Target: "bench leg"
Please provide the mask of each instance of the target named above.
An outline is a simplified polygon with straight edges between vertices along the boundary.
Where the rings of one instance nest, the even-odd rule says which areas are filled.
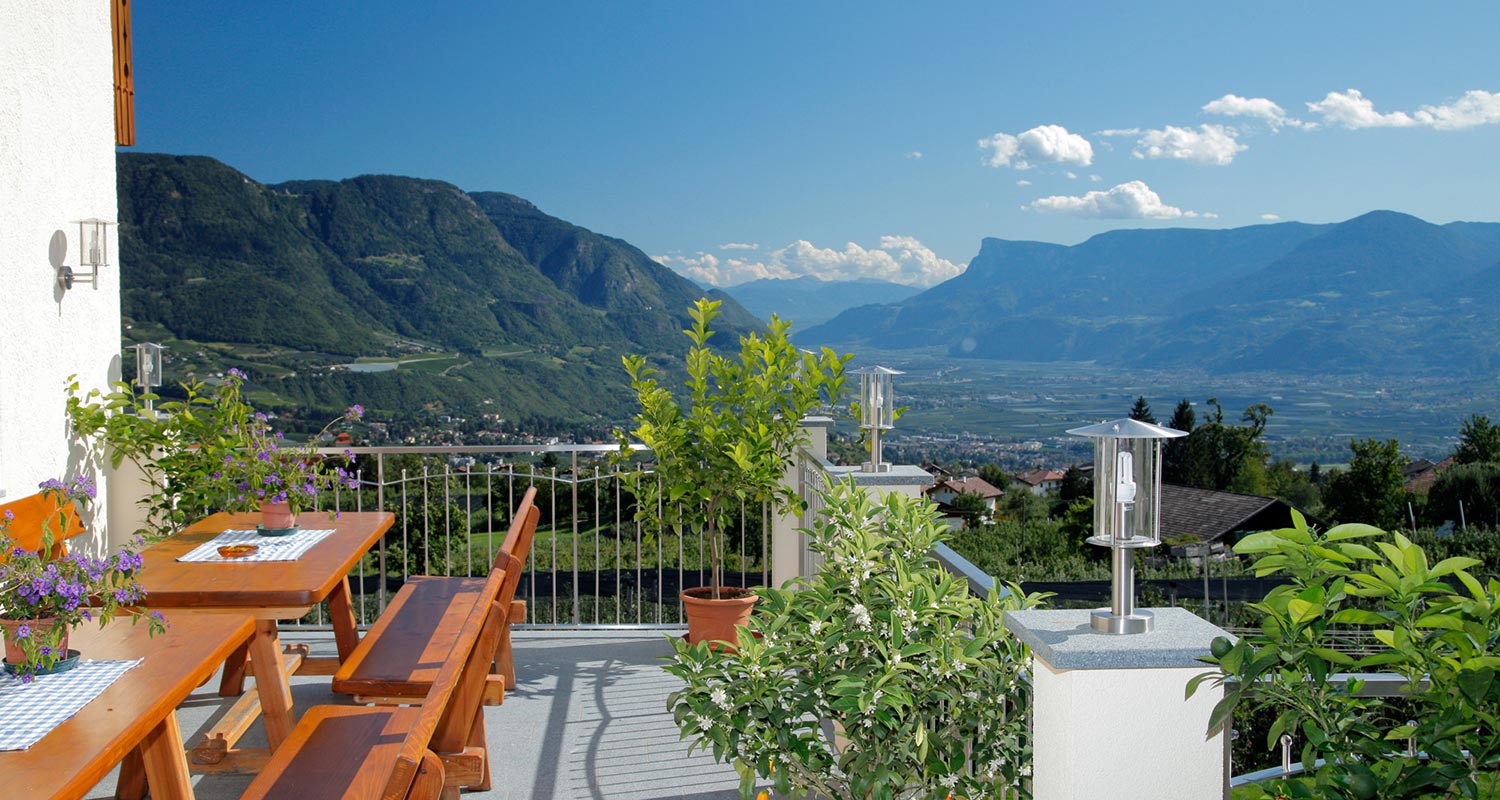
[[[220,697],[234,697],[243,694],[249,648],[250,643],[246,642],[235,649],[226,661],[223,670],[219,693]]]
[[[474,723],[471,728],[468,743],[469,747],[477,747],[484,754],[481,778],[478,783],[471,785],[469,788],[475,791],[490,791],[492,787],[491,771],[488,753],[483,708],[481,707],[475,715]]]
[[[146,777],[142,755],[139,747],[131,749],[121,761],[115,796],[116,800],[144,800],[146,793]]]

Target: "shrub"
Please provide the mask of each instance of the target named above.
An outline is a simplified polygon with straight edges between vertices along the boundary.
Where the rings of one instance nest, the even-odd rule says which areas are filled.
[[[945,532],[931,503],[894,494],[878,502],[848,483],[826,494],[827,505],[812,532],[812,548],[826,560],[815,576],[780,589],[759,589],[761,600],[736,652],[676,641],[667,670],[687,683],[668,702],[684,737],[737,767],[744,797],[754,795],[759,781],[769,781],[777,792],[796,798],[814,793],[835,798],[929,798],[993,796],[1000,787],[1013,787],[1023,797],[1030,753],[1025,716],[1029,703],[1025,647],[1004,631],[1003,612],[1035,605],[1042,596],[1021,596],[1018,586],[981,600],[928,554]]]

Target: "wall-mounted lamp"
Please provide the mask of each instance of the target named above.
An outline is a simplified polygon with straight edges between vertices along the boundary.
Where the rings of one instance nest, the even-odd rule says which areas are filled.
[[[59,285],[65,290],[73,288],[75,283],[85,282],[97,288],[98,284],[99,268],[109,266],[107,228],[114,223],[99,219],[87,219],[76,222],[79,227],[79,262],[76,268],[65,265],[59,266],[57,277]]]
[[[861,377],[860,406],[860,427],[868,432],[871,449],[871,460],[860,467],[864,472],[882,472],[890,470],[890,464],[883,462],[881,432],[894,428],[893,376],[905,373],[880,366],[874,366],[853,371]]]
[[[1095,475],[1094,535],[1086,539],[1090,544],[1111,548],[1112,565],[1111,609],[1092,612],[1091,628],[1102,633],[1125,634],[1145,633],[1153,628],[1152,612],[1135,609],[1134,550],[1157,546],[1160,541],[1161,444],[1164,439],[1186,436],[1185,432],[1132,419],[1121,419],[1071,430],[1067,433],[1094,439]]]

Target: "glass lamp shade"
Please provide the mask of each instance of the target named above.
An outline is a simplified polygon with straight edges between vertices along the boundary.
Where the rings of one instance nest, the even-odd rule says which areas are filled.
[[[1088,540],[1093,543],[1113,547],[1151,547],[1160,543],[1161,446],[1163,439],[1185,436],[1185,432],[1126,418],[1068,431],[1094,440],[1095,466],[1094,536]]]
[[[146,388],[158,387],[162,385],[163,355],[162,357],[163,346],[156,343],[141,343],[136,345],[136,384],[141,387]]]
[[[904,373],[881,366],[875,366],[854,371],[861,378],[860,403],[860,419],[859,428],[887,430],[894,428],[894,415],[893,376]]]

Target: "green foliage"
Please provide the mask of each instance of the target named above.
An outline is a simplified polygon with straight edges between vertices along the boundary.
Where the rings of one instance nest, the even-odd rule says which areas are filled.
[[[1065,472],[1059,490],[1059,499],[1063,504],[1068,504],[1093,497],[1093,481],[1092,474],[1084,471],[1076,465],[1070,465]],[[1169,444],[1175,440],[1167,440]]]
[[[1312,478],[1313,471],[1301,472],[1292,461],[1278,460],[1271,463],[1265,471],[1267,487],[1271,495],[1281,499],[1295,507],[1310,512],[1315,512],[1321,507],[1321,492]]]
[[[1352,455],[1347,469],[1331,474],[1326,478],[1323,497],[1326,510],[1336,520],[1367,519],[1381,528],[1390,529],[1402,527],[1405,516],[1405,499],[1403,467],[1406,461],[1399,451],[1399,444],[1395,438],[1383,441],[1371,439],[1349,441]]]
[[[1159,424],[1152,411],[1149,403],[1143,395],[1137,398],[1129,413],[1129,418],[1153,424]]]
[[[1224,725],[1239,705],[1276,714],[1267,734],[1267,748],[1285,732],[1302,740],[1301,757],[1312,781],[1278,782],[1264,796],[1335,798],[1481,797],[1476,775],[1500,767],[1500,659],[1494,652],[1500,637],[1500,580],[1482,584],[1466,571],[1481,562],[1467,557],[1450,557],[1432,565],[1423,549],[1400,534],[1386,535],[1372,526],[1346,523],[1322,533],[1309,529],[1301,515],[1294,515],[1295,527],[1251,535],[1238,544],[1236,552],[1258,555],[1256,574],[1284,576],[1291,580],[1251,606],[1262,615],[1261,632],[1232,643],[1216,639],[1210,661],[1217,669],[1199,676],[1189,685],[1189,696],[1204,682],[1226,689],[1211,718],[1210,731]],[[1408,702],[1415,705],[1412,722],[1390,719],[1378,701],[1357,696],[1361,684],[1331,679],[1331,673],[1367,671],[1374,668],[1406,677]],[[1330,632],[1338,626],[1366,628],[1383,647],[1379,653],[1357,660],[1336,650]]]
[[[1459,464],[1469,464],[1485,462],[1500,462],[1500,425],[1493,424],[1486,416],[1475,414],[1461,424],[1460,443],[1454,453],[1454,460]]]
[[[989,505],[981,495],[971,492],[963,492],[954,498],[952,505],[963,517],[965,525],[970,527],[984,521],[988,515]]]
[[[761,781],[791,798],[929,798],[994,796],[1002,786],[1029,797],[1030,748],[1026,715],[1029,704],[1026,649],[1003,628],[1004,611],[1036,606],[1042,595],[1021,596],[1018,586],[981,600],[928,554],[945,530],[928,502],[893,493],[878,502],[849,483],[833,489],[811,535],[811,545],[826,561],[811,580],[779,589],[764,588],[748,629],[742,627],[738,652],[675,640],[667,670],[687,684],[667,701],[684,738],[740,770],[742,797],[754,797]]]
[[[1258,494],[1266,493],[1265,467],[1269,454],[1262,439],[1268,419],[1275,412],[1266,404],[1252,404],[1242,413],[1240,425],[1225,424],[1222,408],[1215,398],[1209,398],[1206,403],[1210,410],[1199,425],[1191,407],[1185,399],[1178,406],[1167,427],[1189,431],[1189,436],[1166,442],[1163,464],[1164,482],[1198,488]]]
[[[74,437],[117,469],[128,460],[143,474],[149,488],[140,501],[146,512],[146,527],[135,533],[151,538],[167,537],[190,523],[218,510],[251,510],[263,502],[287,502],[295,513],[314,506],[318,492],[340,486],[355,488],[356,475],[344,469],[345,464],[320,461],[314,453],[317,438],[342,421],[358,419],[364,410],[355,404],[300,448],[283,444],[283,434],[271,430],[267,416],[248,404],[241,393],[244,374],[231,368],[228,377],[213,386],[191,380],[179,386],[187,399],[162,402],[154,411],[146,407],[160,398],[154,393],[138,394],[133,386],[118,382],[108,394],[93,390],[80,397],[76,378],[69,378],[67,412]]]
[[[1425,509],[1427,517],[1436,523],[1462,518],[1467,524],[1482,524],[1500,527],[1500,462],[1473,462],[1454,466],[1441,474],[1429,490]]]
[[[1007,490],[998,503],[998,517],[1024,523],[1032,523],[1044,520],[1049,516],[1050,504],[1046,499],[1033,493],[1029,487],[1014,486]]]
[[[627,355],[623,360],[640,406],[632,432],[618,431],[621,458],[630,457],[630,436],[651,448],[656,467],[653,473],[632,473],[627,483],[638,502],[637,517],[654,529],[704,530],[711,549],[711,579],[715,597],[720,596],[722,533],[742,505],[769,502],[780,508],[797,499],[783,480],[796,447],[803,439],[801,419],[816,408],[837,403],[844,389],[844,366],[850,357],[825,348],[818,354],[800,352],[789,339],[790,323],[773,316],[764,336],[754,333],[741,337],[738,356],[715,353],[708,346],[721,303],[699,298],[690,313],[694,324],[686,333],[692,343],[686,357],[688,398],[685,408],[656,378],[643,355]]]

